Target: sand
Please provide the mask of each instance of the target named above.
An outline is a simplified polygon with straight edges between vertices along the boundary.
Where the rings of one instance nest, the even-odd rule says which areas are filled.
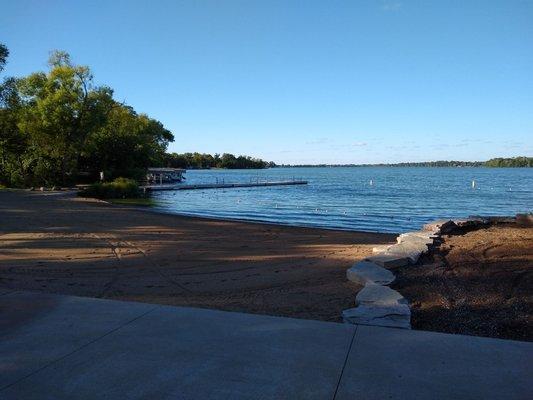
[[[358,232],[352,232],[217,220],[158,214],[76,197],[70,194],[2,190],[0,194],[0,288],[39,291],[72,295],[208,308],[331,321],[340,321],[341,310],[354,306],[355,293],[361,288],[346,279],[345,272],[354,262],[371,254],[373,245],[395,242],[395,235]]]

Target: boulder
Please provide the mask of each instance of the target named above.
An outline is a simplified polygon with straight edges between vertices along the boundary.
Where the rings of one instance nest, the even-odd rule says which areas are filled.
[[[390,247],[383,255],[388,255],[406,258],[412,263],[415,264],[417,263],[420,256],[428,251],[428,246],[424,243],[407,241]]]
[[[387,251],[365,258],[365,261],[368,261],[377,264],[382,267],[388,268],[392,268],[405,266],[409,264],[409,259],[402,255],[391,254],[387,253],[388,249]],[[394,246],[390,246],[390,248]]]
[[[423,226],[423,230],[427,231],[436,232],[444,234],[449,233],[456,227],[455,223],[451,220],[438,220],[430,223],[426,224]]]
[[[522,226],[531,227],[533,226],[533,214],[529,213],[530,214],[517,214],[516,217],[516,223]]]
[[[400,328],[407,329],[411,329],[410,320],[410,310],[408,304],[401,304],[394,306],[362,305],[342,311],[342,318],[345,323],[368,325]]]
[[[397,306],[401,304],[408,304],[408,301],[398,292],[386,286],[371,284],[367,284],[364,288],[359,291],[356,297],[356,306],[365,305],[386,306],[390,307]]]
[[[398,244],[405,243],[414,243],[423,245],[428,246],[433,245],[435,239],[431,238],[425,238],[418,235],[401,235],[397,237],[397,242]]]
[[[387,285],[393,282],[395,278],[392,272],[372,262],[366,261],[361,261],[356,263],[350,268],[347,271],[347,279],[358,284],[365,285],[370,283],[377,284]]]
[[[388,245],[380,245],[373,247],[372,251],[374,252],[372,253],[381,253],[385,251],[390,247],[393,246],[390,244]]]
[[[421,230],[419,231],[415,231],[403,233],[398,236],[398,238],[409,237],[415,237],[428,240],[433,240],[439,238],[439,234],[438,233],[431,231],[427,231]]]

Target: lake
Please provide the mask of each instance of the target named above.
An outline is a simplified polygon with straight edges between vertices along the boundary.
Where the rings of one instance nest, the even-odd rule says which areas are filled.
[[[421,225],[429,221],[442,218],[459,218],[474,215],[513,215],[519,212],[531,212],[533,208],[533,169],[457,168],[387,167],[323,167],[317,168],[279,168],[260,170],[190,170],[186,172],[187,184],[223,182],[227,183],[272,180],[302,179],[310,181],[308,185],[229,189],[154,192],[152,196],[158,204],[157,210],[171,213],[230,219],[249,220],[294,225],[365,231],[390,232],[396,233],[420,229]],[[473,179],[477,185],[472,187]]]

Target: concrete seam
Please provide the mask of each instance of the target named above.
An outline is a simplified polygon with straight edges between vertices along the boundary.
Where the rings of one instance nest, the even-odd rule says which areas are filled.
[[[335,400],[341,383],[344,371],[348,361],[349,356],[351,352],[353,344],[355,340],[356,334],[358,329],[358,325],[355,325],[355,329],[351,339],[349,347],[347,351],[346,356],[344,360],[340,375],[339,376],[335,390],[332,400]]]
[[[55,360],[54,360],[21,378],[1,388],[0,387],[0,392],[5,390],[34,375],[38,373],[52,365],[57,363],[85,348],[122,328],[154,311],[155,309],[160,308],[160,306],[156,306],[136,317],[115,328],[96,338],[82,345],[69,353],[62,356]]]

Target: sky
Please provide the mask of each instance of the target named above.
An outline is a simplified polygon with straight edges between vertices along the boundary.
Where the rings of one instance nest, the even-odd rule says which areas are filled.
[[[2,76],[21,76],[47,68],[46,59],[53,48],[68,51],[76,63],[91,66],[96,82],[114,88],[115,98],[160,121],[176,136],[169,151],[246,154],[278,163],[305,164],[336,163],[371,163],[440,160],[484,160],[494,157],[533,156],[533,0],[387,1],[192,0],[188,1],[56,1],[0,0],[0,41],[8,46],[11,55]]]

